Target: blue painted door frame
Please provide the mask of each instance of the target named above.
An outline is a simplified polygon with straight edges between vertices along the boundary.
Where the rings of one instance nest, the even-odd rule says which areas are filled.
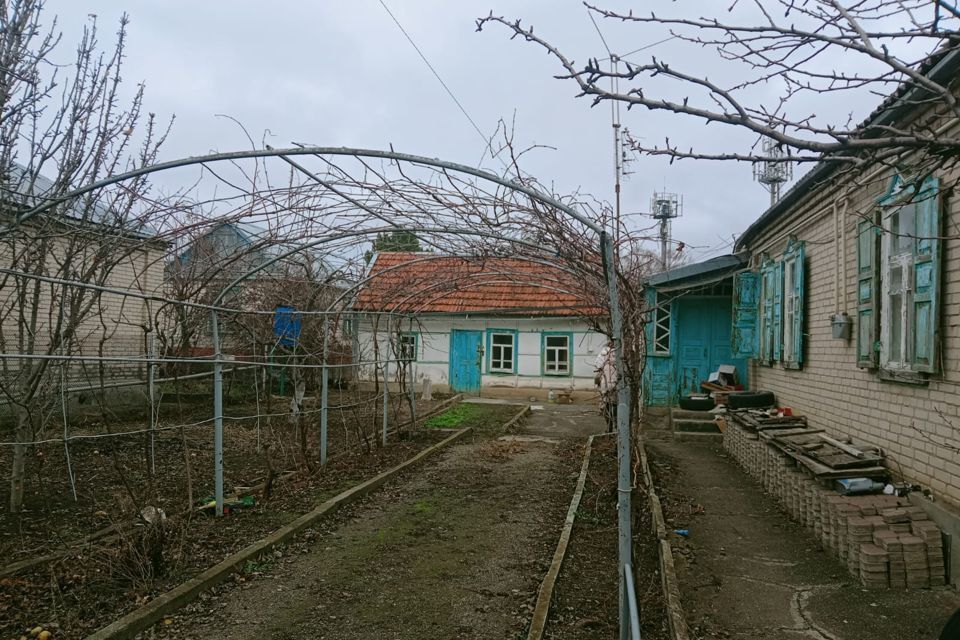
[[[483,331],[459,330],[453,329],[451,333],[450,343],[449,376],[451,388],[454,392],[475,393],[479,392],[481,384],[481,372],[482,352],[479,348],[483,343]]]

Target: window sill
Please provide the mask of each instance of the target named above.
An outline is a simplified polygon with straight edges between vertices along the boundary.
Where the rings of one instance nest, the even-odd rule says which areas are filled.
[[[516,375],[516,371],[508,371],[504,370],[504,371],[497,370],[495,371],[488,371],[486,375],[499,376],[511,376]]]
[[[876,370],[880,381],[904,384],[915,386],[927,386],[929,382],[929,377],[925,374],[911,371],[882,369]]]

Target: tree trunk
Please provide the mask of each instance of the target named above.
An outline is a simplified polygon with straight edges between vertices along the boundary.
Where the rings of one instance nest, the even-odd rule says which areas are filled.
[[[18,444],[14,445],[14,455],[11,473],[10,496],[10,513],[19,513],[21,509],[24,495],[25,467],[28,445],[22,444],[31,440],[32,434],[29,413],[25,408],[18,409],[15,433],[15,440]]]

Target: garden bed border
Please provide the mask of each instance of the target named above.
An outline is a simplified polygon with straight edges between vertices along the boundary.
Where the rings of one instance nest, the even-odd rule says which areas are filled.
[[[117,620],[88,636],[85,640],[128,640],[150,627],[164,617],[183,607],[203,592],[225,581],[234,572],[248,561],[284,543],[319,519],[372,492],[396,475],[453,443],[470,432],[470,427],[458,431],[399,465],[341,493],[264,538],[233,554],[224,560]]]
[[[592,435],[587,438],[581,469],[560,537],[550,566],[539,588],[537,601],[533,613],[527,640],[540,640],[545,630],[554,587],[560,572],[572,532],[576,514],[580,504],[588,472],[594,436]],[[525,415],[521,413],[517,417]]]
[[[644,484],[651,509],[653,530],[658,542],[658,553],[663,594],[667,612],[668,623],[672,640],[690,640],[690,633],[684,613],[671,545],[667,533],[667,529],[660,499],[658,497],[646,453],[644,441],[640,433],[636,433],[636,445],[640,459]]]

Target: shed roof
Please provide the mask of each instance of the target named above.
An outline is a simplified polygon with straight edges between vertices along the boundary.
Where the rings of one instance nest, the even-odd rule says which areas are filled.
[[[735,249],[741,249],[765,228],[787,212],[801,199],[811,191],[831,177],[844,163],[830,160],[829,156],[820,161],[797,181],[780,199],[748,227],[735,243]],[[882,101],[857,128],[867,137],[876,134],[879,128],[900,124],[900,119],[909,115],[928,94],[925,90],[912,83],[905,82],[893,93]],[[940,54],[930,57],[919,70],[929,78],[940,83],[953,81],[960,71],[960,49],[944,49]]]
[[[698,263],[684,265],[652,276],[645,281],[647,285],[658,289],[694,286],[712,283],[742,269],[748,263],[748,255],[745,251],[741,253],[718,256]]]
[[[549,317],[568,317],[603,314],[603,310],[570,273],[555,266],[518,258],[458,256],[411,252],[379,252],[373,257],[366,282],[360,290],[353,305],[354,310],[460,314],[477,313]]]

